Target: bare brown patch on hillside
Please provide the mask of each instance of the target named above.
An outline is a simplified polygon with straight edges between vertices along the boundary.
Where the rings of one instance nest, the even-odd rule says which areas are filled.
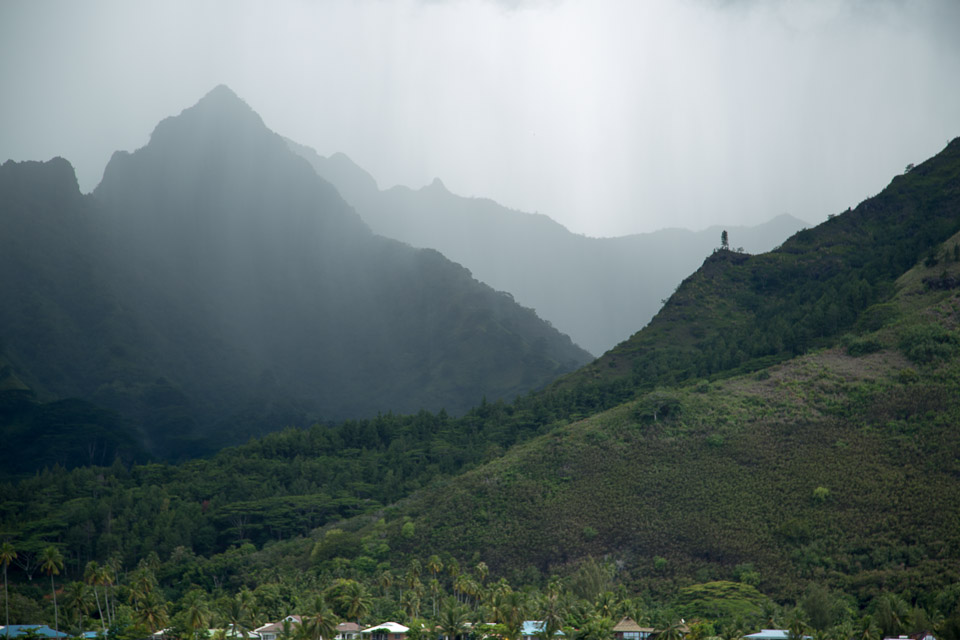
[[[776,418],[787,419],[791,416],[820,417],[824,409],[835,402],[843,402],[850,386],[859,382],[880,380],[893,377],[900,370],[910,365],[899,352],[887,350],[859,357],[851,357],[838,348],[799,357],[771,368],[764,372],[770,376],[754,374],[730,380],[721,384],[725,391],[732,394],[755,397],[766,403]]]

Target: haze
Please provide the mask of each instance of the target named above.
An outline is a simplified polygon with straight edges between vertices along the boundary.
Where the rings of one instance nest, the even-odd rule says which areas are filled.
[[[342,151],[375,176],[381,186],[423,186],[439,176],[454,194],[488,197],[514,209],[543,212],[576,232],[600,237],[673,227],[702,228],[712,224],[757,224],[783,212],[815,223],[879,191],[903,166],[932,156],[960,132],[960,4],[952,0],[811,1],[627,0],[486,1],[478,0],[332,0],[324,2],[62,2],[2,0],[0,10],[0,160],[44,160],[60,155],[73,162],[83,191],[95,188],[113,150],[143,147],[157,121],[192,104],[214,86],[224,82],[261,114],[269,127],[324,154]]]

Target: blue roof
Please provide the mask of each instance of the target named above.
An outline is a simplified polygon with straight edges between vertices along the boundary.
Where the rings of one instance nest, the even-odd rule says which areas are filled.
[[[528,620],[523,623],[521,636],[534,636],[542,633],[545,623],[542,621]],[[558,630],[553,636],[565,636],[563,632]]]
[[[29,624],[25,625],[18,625],[0,626],[0,635],[5,639],[9,633],[9,637],[13,638],[25,635],[32,629],[37,636],[52,638],[67,638],[68,634],[61,632],[58,633],[53,629],[46,625]]]

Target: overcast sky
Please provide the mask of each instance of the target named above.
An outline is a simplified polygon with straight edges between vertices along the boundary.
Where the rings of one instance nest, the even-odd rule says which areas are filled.
[[[697,229],[714,224],[756,224],[784,212],[815,223],[879,191],[904,166],[935,154],[960,133],[960,0],[326,0],[311,2],[176,1],[138,2],[0,0],[0,161],[65,157],[75,165],[82,190],[93,190],[113,150],[144,146],[156,122],[191,105],[217,84],[226,83],[260,113],[269,127],[327,155],[341,150],[370,172],[383,188],[401,184],[419,188],[439,176],[455,194],[490,197],[512,208],[545,213],[579,234],[618,235],[676,226]]]

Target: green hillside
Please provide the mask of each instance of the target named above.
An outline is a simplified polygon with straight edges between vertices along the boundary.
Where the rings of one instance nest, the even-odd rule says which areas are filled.
[[[731,578],[750,565],[764,591],[784,597],[798,594],[809,581],[818,581],[865,599],[883,589],[939,588],[956,580],[960,571],[958,435],[955,428],[960,407],[956,289],[960,270],[960,166],[960,140],[953,141],[943,153],[893,182],[883,193],[813,229],[799,233],[774,252],[755,257],[720,249],[684,283],[648,327],[601,359],[559,382],[556,388],[596,396],[636,393],[628,402],[517,447],[501,459],[408,502],[401,512],[414,518],[419,535],[411,547],[442,549],[461,557],[474,552],[499,569],[527,564],[540,575],[562,570],[589,555],[604,555],[621,565],[627,582],[667,591],[687,582]]]
[[[881,194],[759,257],[719,250],[679,288],[653,323],[604,359],[514,403],[484,402],[461,417],[421,412],[287,430],[184,464],[57,468],[1,486],[0,532],[31,559],[46,545],[58,545],[66,559],[63,581],[79,580],[92,562],[112,561],[122,584],[144,583],[160,594],[178,636],[187,638],[198,602],[217,602],[210,619],[228,621],[232,602],[248,601],[250,618],[265,621],[294,612],[333,607],[341,617],[446,624],[442,621],[495,621],[504,637],[516,638],[516,620],[552,618],[583,640],[605,639],[621,614],[669,632],[687,619],[697,637],[739,638],[748,627],[787,627],[841,640],[932,630],[946,640],[960,638],[960,357],[960,141],[953,141],[943,153],[896,180]],[[42,597],[29,563],[13,576],[17,610],[24,616]],[[124,640],[158,627],[131,589]],[[363,615],[349,604],[363,601]]]
[[[557,430],[514,449],[503,458],[411,501],[402,512],[413,516],[422,533],[412,547],[443,549],[461,557],[477,551],[489,564],[502,569],[528,563],[546,575],[593,554],[621,562],[632,585],[655,585],[666,591],[692,580],[733,579],[744,565],[753,565],[762,591],[784,597],[797,595],[809,580],[819,582],[865,599],[881,591],[943,587],[960,579],[960,464],[955,453],[960,450],[960,334],[956,325],[960,300],[955,291],[928,290],[919,277],[960,277],[960,263],[913,270],[901,280],[891,319],[878,331],[847,338],[847,346],[819,350],[752,374],[655,390],[614,409]]]

